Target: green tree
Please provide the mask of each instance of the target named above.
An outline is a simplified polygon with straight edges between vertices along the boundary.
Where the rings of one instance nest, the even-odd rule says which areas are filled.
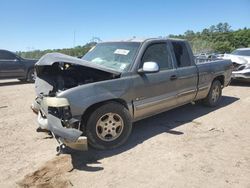
[[[208,28],[204,28],[201,32],[196,32],[196,33],[191,30],[186,31],[183,35],[171,35],[172,38],[182,38],[187,40],[190,42],[193,49],[195,53],[206,52],[217,52],[222,53],[229,52],[235,49],[242,47],[246,47],[250,46],[250,29],[245,27],[246,28],[236,30],[236,31],[231,30],[231,26],[227,23],[218,23],[217,25],[213,25]]]
[[[234,48],[231,46],[230,42],[226,41],[222,42],[224,41],[219,41],[215,43],[214,46],[214,50],[221,53],[231,52]]]

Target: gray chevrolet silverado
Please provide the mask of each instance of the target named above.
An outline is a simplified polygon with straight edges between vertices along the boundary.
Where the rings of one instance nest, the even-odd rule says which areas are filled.
[[[59,142],[74,148],[74,143],[78,143],[82,137],[90,146],[100,149],[108,149],[117,147],[124,143],[128,138],[131,132],[133,122],[191,102],[201,100],[208,106],[213,107],[217,105],[221,99],[222,89],[228,85],[231,78],[232,66],[231,61],[227,60],[214,61],[200,64],[195,64],[193,54],[189,45],[185,40],[173,39],[152,39],[140,40],[134,39],[129,41],[109,42],[99,43],[80,59],[57,53],[46,54],[36,63],[35,67],[37,75],[35,86],[37,97],[32,106],[33,111],[38,113],[38,123],[41,128],[49,130]]]

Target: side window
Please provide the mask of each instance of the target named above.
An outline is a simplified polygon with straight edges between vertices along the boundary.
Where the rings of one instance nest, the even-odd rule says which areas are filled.
[[[146,62],[150,62],[150,61],[158,63],[160,70],[165,69],[172,69],[172,62],[171,55],[169,51],[166,43],[158,43],[156,44],[150,45],[146,50],[144,54],[142,59],[142,63]]]
[[[183,42],[172,42],[174,52],[177,63],[177,67],[184,67],[191,66],[191,60],[186,44]]]
[[[5,51],[0,51],[0,60],[12,60],[16,59],[16,56],[13,54],[9,52]]]

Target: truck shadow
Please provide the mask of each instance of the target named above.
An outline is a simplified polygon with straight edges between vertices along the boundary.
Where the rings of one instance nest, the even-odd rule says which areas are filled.
[[[99,160],[101,159],[119,154],[129,150],[144,142],[146,140],[159,134],[165,133],[169,134],[173,134],[177,136],[181,135],[186,133],[177,131],[171,130],[188,122],[192,122],[198,125],[202,123],[194,120],[199,117],[200,117],[224,107],[233,103],[240,99],[233,97],[227,96],[223,96],[221,102],[219,106],[215,108],[204,107],[203,105],[199,104],[193,105],[189,104],[166,112],[160,114],[135,123],[134,124],[132,132],[126,144],[116,149],[105,151],[99,151],[91,148],[87,151],[82,152],[80,151],[71,150],[70,148],[66,148],[65,153],[71,154],[71,160],[73,168],[74,169],[88,171],[96,171],[103,170],[103,167],[93,167],[93,165],[100,164]]]

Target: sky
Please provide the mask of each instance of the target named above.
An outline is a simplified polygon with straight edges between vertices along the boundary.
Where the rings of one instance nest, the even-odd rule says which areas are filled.
[[[46,49],[69,48],[79,45],[83,45],[88,42],[94,37],[98,37],[105,41],[112,40],[127,39],[135,36],[139,38],[165,36],[172,34],[183,34],[186,30],[201,31],[206,27],[217,24],[220,22],[227,22],[235,29],[246,27],[250,28],[250,0],[174,0],[170,1],[166,0],[91,0],[87,1],[81,0],[0,0],[0,49],[5,49],[13,51],[27,51],[39,49],[42,50]]]

